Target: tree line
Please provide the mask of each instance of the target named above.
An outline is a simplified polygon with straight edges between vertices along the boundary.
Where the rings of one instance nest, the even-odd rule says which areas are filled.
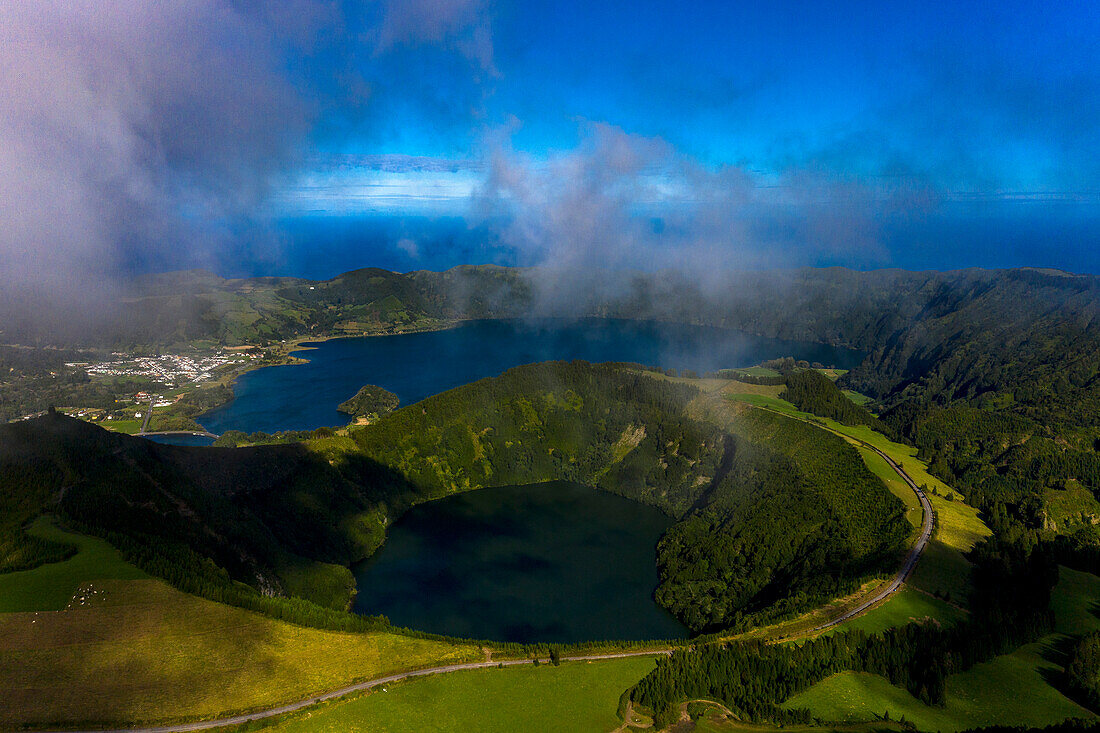
[[[1048,634],[1053,627],[1053,615],[1049,606],[1051,589],[1057,581],[1057,564],[1043,545],[1007,544],[991,538],[978,545],[973,552],[975,599],[969,618],[948,629],[932,623],[906,625],[872,635],[859,631],[843,632],[798,643],[766,645],[760,642],[713,644],[674,652],[635,686],[630,696],[637,704],[654,712],[657,728],[675,721],[678,702],[698,698],[718,699],[747,721],[783,724],[812,722],[809,711],[781,708],[783,701],[834,673],[847,670],[878,674],[910,691],[914,696],[930,705],[943,705],[946,677]]]

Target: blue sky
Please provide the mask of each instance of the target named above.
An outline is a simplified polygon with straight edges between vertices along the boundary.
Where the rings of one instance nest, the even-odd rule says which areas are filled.
[[[569,170],[592,155],[592,127],[612,129],[629,147],[667,146],[646,162],[656,175],[679,176],[660,169],[688,165],[708,172],[732,168],[749,176],[755,202],[742,216],[786,220],[787,239],[739,231],[724,243],[733,265],[812,264],[925,267],[1045,265],[1095,271],[1100,196],[1100,12],[1087,3],[629,3],[530,2],[503,6],[477,5],[478,24],[491,36],[491,58],[415,43],[369,59],[372,72],[391,81],[378,86],[369,131],[322,141],[316,167],[282,192],[281,213],[360,217],[368,230],[370,214],[477,217],[470,202],[485,198],[486,160],[503,150],[506,164],[537,186],[577,186],[576,176],[548,171],[556,161]],[[498,261],[537,262],[561,253],[551,242],[515,242],[515,232],[503,231]],[[418,259],[398,251],[378,252],[399,268],[453,264],[446,252],[426,246]],[[838,208],[826,245],[800,222],[832,204]],[[557,216],[553,195],[526,202],[532,218]],[[635,247],[648,259],[663,243],[646,239]],[[569,238],[562,225],[545,227],[540,237]],[[793,189],[796,202],[781,211],[774,199]],[[719,231],[707,231],[708,252],[723,247]],[[632,264],[635,259],[612,247],[612,264]],[[506,189],[493,202],[506,210],[515,193]],[[418,223],[409,229],[420,242],[431,238]],[[851,216],[851,241],[832,230],[846,225]],[[590,246],[600,238],[588,234],[580,242]],[[697,185],[721,185],[711,176]],[[622,176],[650,175],[632,168]],[[651,200],[652,215],[665,213]],[[478,256],[462,248],[452,254]]]
[[[735,164],[770,173],[811,162],[860,176],[888,175],[905,165],[948,189],[994,193],[1010,190],[1070,192],[1095,181],[1095,161],[1075,160],[1076,154],[1095,151],[1100,41],[1100,12],[1091,3],[755,3],[701,2],[584,3],[567,1],[474,6],[492,38],[491,70],[477,68],[480,61],[415,43],[369,59],[363,73],[378,78],[374,130],[331,143],[332,151],[365,154],[393,153],[461,159],[475,157],[488,132],[513,127],[513,145],[536,156],[577,146],[583,121],[606,123],[632,134],[660,138],[705,164]]]
[[[0,195],[13,204],[0,211],[0,254],[25,279],[66,270],[75,278],[90,268],[129,271],[200,265],[222,272],[330,275],[349,267],[440,268],[464,262],[625,267],[758,267],[841,264],[861,268],[1043,265],[1100,273],[1100,11],[1090,2],[620,2],[448,0],[291,1],[173,0],[143,8],[108,0],[46,1],[0,8],[0,70],[12,87],[0,102],[0,167]]]

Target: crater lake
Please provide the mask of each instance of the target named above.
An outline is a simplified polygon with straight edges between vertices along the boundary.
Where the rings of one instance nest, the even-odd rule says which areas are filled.
[[[353,610],[363,614],[385,614],[393,624],[446,635],[501,641],[566,643],[590,640],[683,638],[687,630],[652,599],[658,580],[655,558],[656,541],[674,521],[656,509],[627,499],[568,482],[551,482],[531,485],[488,488],[458,494],[415,506],[393,524],[380,551],[354,568],[358,591]]]

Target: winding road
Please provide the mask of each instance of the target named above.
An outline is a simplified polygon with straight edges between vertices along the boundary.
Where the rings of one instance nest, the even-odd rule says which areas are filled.
[[[181,733],[242,724],[297,711],[315,704],[391,683],[423,676],[478,669],[533,664],[530,659],[452,664],[397,673],[364,681],[286,705],[219,719],[153,727],[118,729],[106,733]],[[860,615],[880,603],[899,589],[915,567],[931,536],[934,525],[934,511],[924,492],[916,483],[893,459],[871,444],[850,436],[843,436],[880,455],[917,495],[923,512],[921,532],[894,578],[871,597],[845,613],[804,633],[811,634],[839,624]],[[579,656],[562,656],[562,661],[595,661],[633,657],[669,655],[673,649],[662,649]],[[830,430],[822,424],[770,410],[792,419],[798,419],[825,430]],[[105,733],[102,731],[88,731],[83,733]]]
[[[934,511],[925,493],[899,465],[885,453],[867,442],[846,436],[882,457],[890,466],[909,486],[917,496],[922,508],[922,523],[920,535],[908,553],[900,569],[891,582],[870,598],[851,610],[826,623],[811,629],[810,634],[838,624],[861,614],[873,607],[898,590],[912,572],[931,537],[934,526]]]
[[[804,635],[816,633],[860,615],[880,603],[899,589],[914,569],[929,541],[933,532],[935,515],[933,507],[924,492],[908,474],[888,455],[870,443],[855,437],[838,432],[816,421],[799,417],[766,407],[757,406],[756,409],[762,409],[792,419],[796,419],[854,442],[882,457],[901,479],[910,487],[917,497],[922,509],[922,522],[920,534],[891,582],[882,587],[878,592],[852,609],[829,621],[799,634]]]

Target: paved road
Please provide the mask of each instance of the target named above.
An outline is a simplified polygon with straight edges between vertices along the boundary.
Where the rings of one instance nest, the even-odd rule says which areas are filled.
[[[915,482],[896,462],[883,452],[865,441],[853,438],[866,448],[873,451],[883,458],[900,477],[907,483],[917,496],[921,504],[923,516],[920,536],[907,555],[900,569],[893,580],[872,597],[858,606],[833,620],[812,629],[810,633],[816,632],[835,625],[861,614],[876,605],[899,589],[915,567],[931,536],[934,524],[934,511],[930,502],[923,491]]]
[[[898,590],[915,567],[931,536],[934,526],[934,509],[924,492],[908,474],[893,459],[873,445],[855,437],[836,432],[818,422],[798,417],[765,407],[758,408],[792,419],[796,419],[856,442],[882,457],[888,464],[906,483],[918,497],[922,510],[922,521],[921,532],[917,541],[910,550],[894,579],[873,596],[856,607],[845,613],[800,635],[812,634],[838,624],[862,614]]]
[[[154,403],[154,399],[150,397],[148,408],[145,412],[145,414],[141,430],[140,429],[139,434],[143,434],[147,433],[150,420],[152,415]]]
[[[344,696],[348,694],[411,678],[474,669],[531,664],[531,659],[454,664],[398,673],[365,681],[293,703],[248,714],[184,724],[115,730],[107,733],[181,733],[240,724],[297,711],[320,702]],[[852,438],[865,447],[881,456],[917,495],[923,510],[921,533],[893,580],[873,596],[855,608],[828,622],[812,629],[807,633],[813,633],[841,623],[865,612],[898,590],[915,566],[926,546],[933,529],[934,511],[923,491],[905,471],[887,455],[869,443]],[[619,653],[562,657],[562,661],[590,661],[671,654],[672,649],[623,652]],[[827,429],[817,423],[803,420],[822,429]]]

